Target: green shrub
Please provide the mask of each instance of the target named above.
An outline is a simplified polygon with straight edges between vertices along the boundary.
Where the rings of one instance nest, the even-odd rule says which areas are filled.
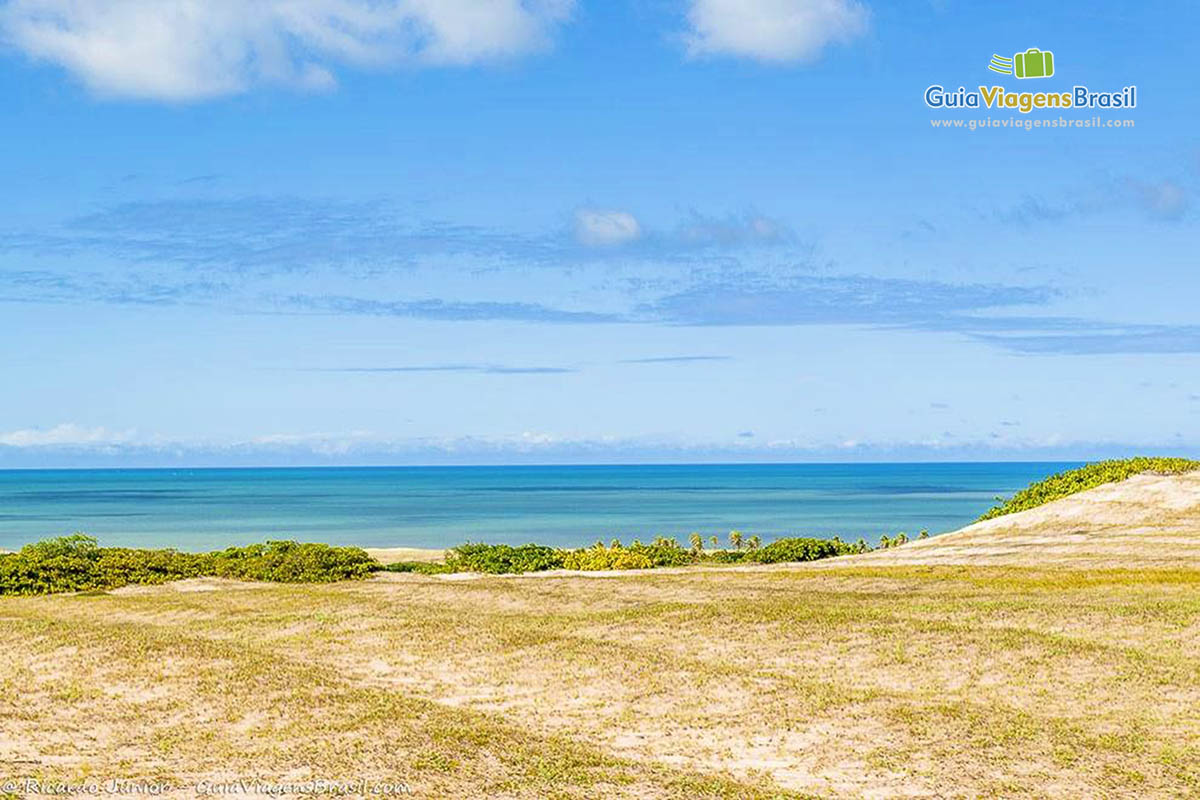
[[[569,569],[593,571],[615,569],[647,569],[657,567],[683,566],[695,563],[702,558],[700,550],[684,548],[674,538],[658,537],[648,545],[636,540],[626,547],[618,540],[614,540],[607,546],[600,542],[589,548],[564,551],[564,566]]]
[[[133,584],[159,584],[179,579],[197,577],[206,574],[208,555],[183,553],[172,550],[149,550],[118,548],[98,548],[99,555],[97,563],[100,578],[99,585],[110,587]]]
[[[745,561],[749,555],[746,551],[724,550],[716,550],[702,554],[702,560],[706,562],[717,563],[739,563]]]
[[[568,569],[592,571],[609,570],[651,569],[655,565],[646,554],[616,543],[605,547],[601,542],[591,547],[564,552],[563,566]]]
[[[94,538],[79,533],[27,545],[16,553],[0,555],[0,594],[26,595],[114,588],[128,584],[159,583],[203,574],[204,556],[167,550],[148,551],[119,548],[100,548]]]
[[[848,545],[838,539],[797,538],[779,539],[758,550],[748,551],[745,555],[745,560],[761,563],[776,563],[809,561],[849,554],[857,552],[857,547]]]
[[[385,571],[402,573],[435,574],[442,574],[454,571],[444,563],[421,562],[411,561],[401,561],[388,564],[381,568]]]
[[[269,541],[264,544],[235,547],[209,554],[206,574],[234,579],[294,583],[327,582],[363,578],[379,568],[379,564],[362,549],[353,547],[337,547],[316,543],[299,543],[292,541]]]
[[[205,554],[182,553],[168,549],[101,548],[94,538],[80,534],[29,544],[16,553],[0,555],[0,594],[26,595],[107,589],[134,584],[160,584],[168,581],[203,576],[214,576],[251,580],[286,582],[326,582],[364,577],[380,566],[361,549],[289,542],[272,542]]]
[[[990,509],[976,521],[981,521],[1036,507],[1070,495],[1108,483],[1122,481],[1134,475],[1145,473],[1164,475],[1184,473],[1200,469],[1200,461],[1177,458],[1138,457],[1127,459],[1101,461],[1054,475],[1033,484]]]
[[[664,567],[683,566],[697,562],[697,554],[683,547],[674,538],[658,537],[647,545],[636,540],[629,546],[630,550],[645,556],[654,567]]]
[[[515,547],[503,544],[465,543],[449,550],[444,564],[451,571],[466,571],[496,574],[529,572],[560,568],[564,565],[562,551],[542,545],[528,544]]]

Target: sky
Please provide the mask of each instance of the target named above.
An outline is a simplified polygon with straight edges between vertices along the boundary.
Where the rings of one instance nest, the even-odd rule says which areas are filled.
[[[207,0],[0,0],[0,209],[0,467],[90,466],[1080,459],[1139,452],[1195,454],[1200,448],[1200,273],[1196,268],[1200,140],[1190,58],[1200,14],[1194,3],[781,0]],[[1014,92],[1137,91],[1135,109],[931,109],[925,99],[929,86]],[[1055,75],[1035,80],[988,71],[989,59],[1033,48],[1054,53]]]

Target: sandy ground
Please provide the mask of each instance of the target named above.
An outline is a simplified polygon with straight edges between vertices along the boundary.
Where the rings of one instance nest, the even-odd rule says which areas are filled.
[[[970,525],[960,531],[910,543],[902,547],[853,557],[855,565],[914,565],[947,564],[1055,566],[1106,568],[1200,566],[1200,472],[1174,476],[1138,475],[1119,483],[1104,485],[1037,508]]]
[[[385,565],[402,561],[422,562],[429,563],[443,561],[446,551],[442,549],[395,547],[393,548],[365,548],[367,553],[381,563]]]

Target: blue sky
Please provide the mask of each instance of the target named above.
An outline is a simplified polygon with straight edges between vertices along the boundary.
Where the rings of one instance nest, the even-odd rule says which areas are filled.
[[[1189,57],[1200,12],[1191,3],[859,3],[848,0],[460,0],[456,2],[92,0],[0,1],[0,90],[6,100],[0,214],[0,466],[227,464],[1034,459],[1200,450],[1200,280],[1195,257],[1200,150]],[[1139,89],[1136,109],[1030,113],[1031,118],[1134,120],[1124,128],[934,128],[931,120],[1024,119],[1012,110],[932,110],[922,100],[929,84],[1034,91]],[[1023,81],[987,71],[988,59],[1035,47],[1055,52],[1055,77]]]

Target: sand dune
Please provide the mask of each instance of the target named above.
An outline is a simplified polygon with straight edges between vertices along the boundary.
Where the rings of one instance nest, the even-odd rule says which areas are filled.
[[[940,564],[1062,566],[1091,568],[1122,567],[1200,567],[1200,472],[1172,476],[1138,475],[1119,483],[1107,484],[1036,508],[974,524],[952,533],[909,543],[903,547],[833,560],[828,564],[852,563],[865,566]]]

